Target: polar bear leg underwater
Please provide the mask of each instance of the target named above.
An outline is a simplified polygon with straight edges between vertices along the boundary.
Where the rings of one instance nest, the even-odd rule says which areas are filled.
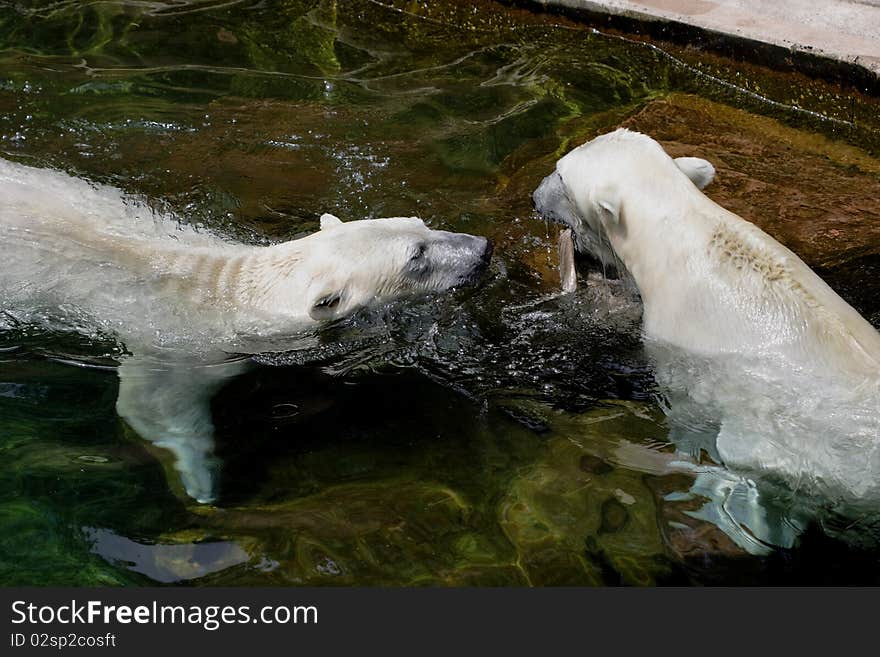
[[[236,244],[181,224],[172,216],[160,216],[112,187],[96,185],[60,172],[0,160],[0,298],[0,308],[23,321],[51,321],[79,329],[88,324],[103,332],[115,334],[133,354],[120,364],[117,411],[143,438],[171,450],[188,495],[203,502],[214,498],[212,395],[228,378],[244,370],[246,363],[223,363],[225,353],[250,353],[269,340],[275,349],[283,349],[283,340],[376,303],[425,294],[440,293],[478,282],[489,262],[493,248],[487,238],[430,229],[417,217],[402,217],[344,222],[329,214],[322,216],[318,233],[268,247]]]
[[[725,464],[754,472],[780,473],[797,487],[806,482],[831,500],[839,493],[854,500],[879,499],[880,449],[880,333],[843,300],[796,255],[754,225],[717,205],[700,191],[713,179],[714,167],[699,158],[671,158],[655,140],[638,133],[621,129],[590,141],[562,157],[532,195],[537,212],[564,225],[576,249],[625,270],[637,287],[643,303],[643,333],[651,354],[670,354],[655,359],[655,374],[661,386],[676,385],[694,399],[708,400],[720,416],[716,450]],[[700,365],[682,368],[683,361]]]

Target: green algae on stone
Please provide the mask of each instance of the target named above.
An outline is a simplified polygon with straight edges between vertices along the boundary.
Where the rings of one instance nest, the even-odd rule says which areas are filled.
[[[250,567],[231,576],[236,583],[267,581],[292,584],[366,584],[370,585],[407,584],[449,585],[467,583],[516,581],[516,568],[510,546],[480,533],[472,518],[473,508],[453,490],[438,484],[408,481],[386,481],[351,484],[329,488],[317,494],[282,502],[225,509],[193,508],[194,518],[205,538],[209,536],[235,542],[250,553]],[[162,542],[193,541],[193,532],[164,535]]]
[[[299,72],[312,68],[316,73],[332,76],[340,72],[341,66],[335,52],[337,3],[333,0],[324,0],[306,14],[303,2],[283,3],[275,17],[270,21],[247,21],[235,34],[247,52],[251,65],[260,71],[271,72]],[[235,88],[241,91],[244,78],[239,77]],[[294,81],[287,80],[288,85]]]
[[[655,584],[670,574],[664,543],[656,522],[657,509],[640,472],[621,468],[606,470],[600,475],[586,471],[580,466],[585,457],[590,460],[612,458],[620,441],[651,443],[658,439],[658,424],[650,418],[656,411],[652,405],[639,410],[635,405],[614,404],[582,415],[571,416],[558,412],[551,422],[554,436],[545,443],[545,456],[515,478],[499,508],[499,521],[518,552],[520,561],[532,584],[571,583],[606,584],[618,576],[623,583],[638,585]]]
[[[89,554],[87,540],[55,514],[47,502],[39,503],[23,501],[0,503],[0,581],[3,586],[114,586],[137,583],[137,578],[107,564],[97,556]]]

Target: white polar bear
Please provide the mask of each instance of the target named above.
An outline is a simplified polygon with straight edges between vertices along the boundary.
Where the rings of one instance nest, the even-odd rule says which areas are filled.
[[[0,160],[0,256],[5,264],[0,274],[0,298],[6,311],[77,322],[88,316],[94,325],[140,343],[158,342],[163,348],[182,336],[185,347],[228,348],[254,337],[263,338],[297,332],[318,322],[340,318],[365,305],[416,294],[444,291],[476,281],[489,259],[492,249],[486,238],[429,229],[419,218],[388,218],[346,223],[329,214],[322,215],[320,231],[303,238],[266,247],[235,244],[178,223],[172,216],[158,216],[112,187],[97,186],[56,171],[28,167]]]
[[[707,450],[719,460],[744,472],[784,474],[793,486],[817,491],[827,499],[880,500],[880,334],[797,256],[754,225],[717,205],[700,191],[715,175],[711,164],[698,158],[671,158],[654,139],[623,128],[590,141],[562,157],[532,196],[539,213],[570,227],[577,249],[623,268],[634,281],[643,301],[643,333],[655,364],[655,376],[668,398],[672,438],[679,445],[698,442],[698,433],[711,433],[715,441]],[[773,528],[756,529],[752,508],[752,534],[771,536]]]
[[[858,376],[876,377],[880,369],[880,334],[795,255],[754,225],[719,206],[700,191],[712,178],[712,165],[697,158],[671,159],[657,142],[644,135],[621,129],[578,147],[558,161],[555,173],[547,177],[533,195],[538,212],[572,227],[577,247],[609,260],[620,260],[634,280],[644,303],[643,329],[647,337],[705,355],[779,353],[795,363],[809,363]]]
[[[60,172],[0,161],[0,311],[22,323],[35,322],[117,336],[131,353],[119,366],[118,412],[142,437],[173,452],[185,487],[191,496],[204,502],[213,499],[213,428],[209,400],[222,383],[247,367],[244,361],[224,362],[227,353],[254,353],[267,345],[283,350],[283,339],[371,304],[421,294],[446,291],[475,282],[487,266],[493,249],[486,238],[429,229],[419,218],[386,218],[345,223],[328,213],[321,217],[320,231],[302,238],[270,246],[246,246],[180,224],[171,216],[160,216],[111,187],[95,185]]]

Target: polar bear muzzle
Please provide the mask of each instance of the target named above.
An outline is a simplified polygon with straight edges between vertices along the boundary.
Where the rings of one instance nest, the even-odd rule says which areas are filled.
[[[431,229],[418,217],[396,217],[344,222],[329,214],[321,216],[321,230],[313,235],[278,246],[281,253],[299,259],[297,264],[288,268],[289,276],[280,279],[285,286],[289,280],[299,280],[298,276],[307,280],[305,299],[308,316],[315,321],[335,320],[373,303],[426,294],[440,293],[477,283],[487,268],[492,254],[492,244],[484,237]],[[294,285],[288,294],[295,297],[296,290]]]
[[[431,237],[416,245],[404,269],[404,276],[418,286],[424,286],[425,290],[437,292],[473,284],[479,280],[487,268],[490,261],[493,249],[491,241],[484,237],[444,231],[432,231]]]
[[[576,279],[574,271],[574,251],[594,258],[601,263],[605,272],[614,276],[619,266],[618,258],[608,243],[602,222],[597,213],[580,212],[571,197],[567,186],[560,172],[554,171],[544,179],[532,195],[534,206],[539,215],[566,227],[559,236],[560,270],[564,291],[569,292],[576,289]]]

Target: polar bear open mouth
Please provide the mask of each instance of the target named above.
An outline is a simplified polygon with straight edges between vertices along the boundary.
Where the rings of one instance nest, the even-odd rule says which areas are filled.
[[[591,247],[592,242],[601,242],[601,236],[597,236],[595,240],[586,240],[587,244],[583,246],[579,245],[578,234],[571,225],[558,219],[553,220],[562,226],[557,237],[557,252],[558,260],[557,267],[560,279],[562,293],[570,293],[576,291],[578,287],[578,272],[584,273],[588,270],[601,272],[604,277],[613,279],[625,277],[625,268],[613,251],[609,252],[601,246],[597,247]]]
[[[575,291],[577,287],[577,268],[599,269],[607,277],[616,278],[625,273],[625,268],[610,244],[601,226],[587,219],[569,195],[568,187],[559,171],[554,171],[543,180],[532,196],[534,207],[539,215],[562,226],[557,240],[558,262],[562,291],[566,293]]]
[[[559,273],[563,292],[574,292],[577,288],[577,271],[580,265],[600,269],[604,277],[613,278],[626,277],[626,267],[609,241],[602,224],[593,213],[584,208],[580,208],[570,195],[569,186],[559,168],[545,177],[532,196],[534,208],[540,216],[563,226],[557,241]],[[710,163],[700,158],[680,157],[673,160],[676,166],[701,190],[714,179],[715,171]]]

